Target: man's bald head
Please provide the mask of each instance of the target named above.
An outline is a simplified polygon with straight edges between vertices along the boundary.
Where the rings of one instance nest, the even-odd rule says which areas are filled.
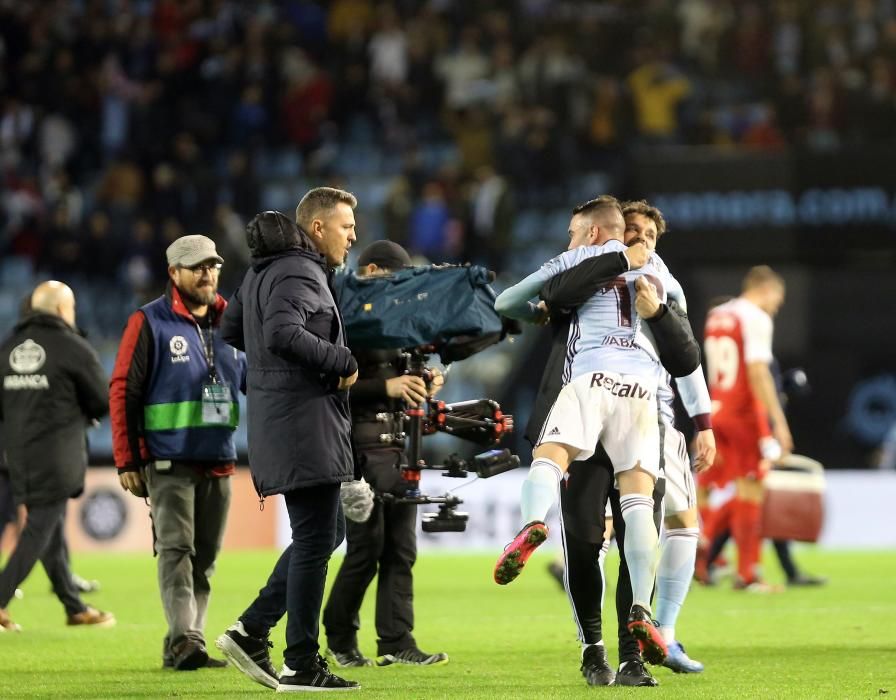
[[[60,317],[70,325],[74,327],[75,323],[75,298],[72,289],[62,282],[52,280],[39,284],[31,295],[31,307],[33,311],[55,315]]]

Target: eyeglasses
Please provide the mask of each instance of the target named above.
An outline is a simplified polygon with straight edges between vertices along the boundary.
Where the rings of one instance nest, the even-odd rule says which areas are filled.
[[[222,263],[201,263],[191,266],[182,266],[182,268],[190,271],[195,274],[207,272],[211,273],[220,271],[222,267]]]

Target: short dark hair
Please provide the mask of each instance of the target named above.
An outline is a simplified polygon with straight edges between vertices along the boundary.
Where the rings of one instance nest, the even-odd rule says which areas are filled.
[[[636,214],[641,215],[653,221],[656,227],[658,240],[666,231],[666,223],[661,211],[656,207],[650,204],[645,200],[624,201],[621,205],[624,218],[631,214]]]
[[[348,204],[352,209],[357,208],[357,198],[351,193],[340,189],[329,187],[319,187],[310,190],[303,196],[296,209],[296,222],[304,229],[308,229],[312,221],[324,212],[328,212],[340,203]]]
[[[575,216],[580,214],[593,217],[595,215],[611,209],[615,209],[622,215],[622,209],[619,200],[611,195],[599,195],[599,196],[576,206],[572,211],[572,215]]]

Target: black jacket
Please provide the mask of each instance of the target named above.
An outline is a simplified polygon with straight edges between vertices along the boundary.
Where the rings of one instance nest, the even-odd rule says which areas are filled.
[[[527,440],[534,445],[550,410],[562,387],[562,373],[566,355],[570,321],[569,311],[581,305],[603,286],[629,269],[623,253],[609,253],[585,260],[571,269],[552,278],[542,288],[541,297],[550,307],[552,342],[550,354],[544,370],[532,412],[524,434]],[[647,320],[658,346],[662,365],[674,376],[684,376],[694,371],[700,364],[700,351],[686,314],[671,300],[657,316]]]
[[[220,324],[223,339],[246,353],[248,365],[247,387],[249,459],[256,490],[264,496],[311,486],[352,480],[355,472],[351,444],[351,424],[347,392],[336,390],[340,378],[354,373],[358,366],[346,345],[342,323],[331,288],[331,276],[324,260],[307,236],[283,216],[268,212],[254,219],[248,230],[252,261],[242,283],[230,301]]]
[[[380,434],[399,433],[404,429],[403,422],[392,420],[395,414],[403,411],[404,407],[402,400],[390,398],[386,393],[386,380],[400,376],[403,363],[401,350],[392,349],[361,349],[354,347],[352,352],[358,362],[359,376],[351,391],[351,396],[354,442],[357,450],[384,448],[388,445],[379,439]]]
[[[406,440],[399,437],[407,428],[400,417],[405,407],[402,401],[388,396],[386,388],[386,380],[401,376],[405,362],[399,349],[361,349],[353,346],[352,351],[358,362],[359,368],[358,380],[351,389],[351,403],[353,427],[353,441],[361,474],[378,494],[388,493],[402,497],[409,485],[402,479],[400,465],[408,463]],[[392,441],[383,441],[382,435],[397,436]]]
[[[28,505],[44,505],[79,495],[83,489],[87,458],[85,430],[89,421],[103,417],[108,413],[108,380],[95,350],[61,318],[43,313],[32,313],[21,320],[0,348],[0,370],[3,380],[0,408],[5,454],[16,502]]]

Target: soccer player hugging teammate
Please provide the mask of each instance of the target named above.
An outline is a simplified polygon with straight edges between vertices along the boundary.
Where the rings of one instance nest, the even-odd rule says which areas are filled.
[[[630,266],[616,285],[594,295],[579,308],[573,320],[563,388],[546,419],[520,499],[524,526],[498,559],[493,576],[500,585],[515,580],[533,551],[546,539],[548,532],[544,522],[550,507],[557,502],[559,483],[572,461],[588,459],[600,441],[611,460],[621,496],[621,509],[627,530],[625,556],[632,578],[633,600],[628,625],[633,635],[644,645],[645,653],[660,662],[666,657],[667,645],[651,621],[650,600],[656,573],[658,536],[653,520],[653,489],[660,470],[660,443],[656,395],[660,366],[658,359],[645,350],[639,336],[642,326],[634,301],[639,291],[652,285],[663,302],[672,283],[666,271],[647,257],[648,251],[643,241],[628,248],[623,244],[625,221],[617,199],[605,195],[574,208],[569,230],[572,248],[544,264],[540,269],[498,296],[494,308],[507,317],[536,323],[544,321],[545,307],[529,302],[550,278],[590,257],[616,251],[625,254]],[[588,238],[597,230],[596,245],[573,247],[577,238]]]

